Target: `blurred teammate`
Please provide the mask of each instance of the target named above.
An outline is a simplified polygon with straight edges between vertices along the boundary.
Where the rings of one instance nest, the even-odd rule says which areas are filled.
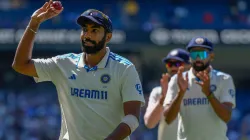
[[[169,76],[172,76],[177,73],[178,69],[178,67],[183,66],[184,66],[187,71],[190,67],[189,60],[189,53],[186,51],[182,49],[175,49],[170,51],[168,55],[163,59],[163,61],[166,66],[168,74],[164,74],[162,77],[161,82],[161,86],[155,87],[150,94],[148,106],[144,117],[145,125],[149,128],[153,128],[158,124],[159,120],[160,122],[158,129],[158,139],[161,140],[176,140],[177,136],[177,133],[178,119],[174,119],[176,120],[170,125],[167,125],[167,124],[164,119],[163,114],[163,103],[166,95],[168,83],[163,79],[169,79],[168,75]]]
[[[138,120],[141,104],[144,103],[144,98],[140,80],[134,65],[126,59],[110,51],[106,45],[110,40],[112,36],[112,24],[109,18],[101,12],[93,9],[87,10],[77,19],[77,23],[81,26],[82,30],[80,38],[82,43],[82,47],[83,53],[77,54],[72,53],[45,59],[32,59],[32,55],[33,43],[40,24],[46,20],[58,15],[62,10],[58,11],[52,8],[51,1],[33,13],[30,21],[18,46],[13,64],[13,68],[18,72],[35,78],[37,82],[48,81],[52,81],[56,87],[61,108],[62,122],[61,129],[60,140],[99,140],[103,139],[108,140],[118,140],[129,139],[129,135],[137,128],[139,124]]]
[[[180,114],[179,120],[178,133],[178,140],[227,140],[226,134],[227,128],[227,123],[230,119],[232,110],[235,106],[235,89],[232,77],[230,75],[213,69],[210,63],[214,59],[213,46],[211,42],[206,38],[202,37],[198,37],[192,39],[187,46],[187,50],[190,52],[191,62],[192,68],[188,72],[182,73],[184,69],[180,67],[177,75],[171,78],[165,102],[167,106],[164,111],[164,115],[167,122],[170,123],[176,118],[178,113]]]

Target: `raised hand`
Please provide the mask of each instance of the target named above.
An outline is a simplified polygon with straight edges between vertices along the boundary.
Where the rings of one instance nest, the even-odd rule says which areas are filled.
[[[169,75],[167,74],[162,74],[162,77],[160,81],[161,86],[162,90],[162,96],[164,96],[165,98],[168,89]]]
[[[162,106],[165,99],[168,88],[169,76],[168,74],[162,74],[162,77],[160,81],[162,91],[161,92],[161,96],[159,102]]]
[[[183,74],[184,71],[184,67],[182,66],[178,68],[177,79],[178,86],[180,91],[178,92],[185,93],[188,87],[188,73],[186,73],[185,78],[184,80],[182,72]]]
[[[202,81],[196,81],[197,84],[201,86],[203,94],[204,93],[207,97],[210,93],[210,79],[208,71],[205,70],[205,71],[198,72],[196,76]]]
[[[53,1],[51,0],[50,1],[45,3],[42,7],[35,11],[31,17],[32,19],[33,20],[40,24],[45,21],[58,15],[63,11],[63,8],[59,10],[56,10],[52,5]]]

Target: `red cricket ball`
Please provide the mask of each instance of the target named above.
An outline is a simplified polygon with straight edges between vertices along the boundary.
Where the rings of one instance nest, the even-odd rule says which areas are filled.
[[[60,1],[53,1],[52,6],[57,10],[61,10],[62,9],[62,5]]]

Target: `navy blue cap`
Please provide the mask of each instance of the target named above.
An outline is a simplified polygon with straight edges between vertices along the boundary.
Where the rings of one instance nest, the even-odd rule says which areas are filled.
[[[84,12],[79,16],[77,20],[77,25],[78,23],[81,27],[86,21],[90,20],[99,25],[104,27],[107,31],[108,32],[112,33],[113,29],[112,26],[112,22],[109,17],[100,11],[95,9],[90,9]]]
[[[162,59],[164,60],[161,60],[165,63],[166,63],[171,59],[178,60],[182,62],[184,62],[188,64],[190,63],[189,60],[189,54],[186,50],[182,49],[181,49],[177,48],[179,49],[174,49],[170,51],[166,57]]]
[[[208,50],[213,51],[213,46],[212,42],[207,39],[208,38],[202,37],[196,37],[192,38],[192,39],[186,47],[186,48],[189,52],[191,48],[196,47],[200,47],[210,49]]]

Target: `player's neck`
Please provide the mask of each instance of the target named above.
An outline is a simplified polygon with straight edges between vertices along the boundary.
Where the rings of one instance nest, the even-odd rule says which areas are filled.
[[[107,51],[106,52],[106,47],[105,47],[97,53],[95,54],[88,54],[84,55],[85,59],[83,60],[85,60],[85,64],[89,66],[89,67],[93,67],[97,65],[103,58],[105,55]]]

